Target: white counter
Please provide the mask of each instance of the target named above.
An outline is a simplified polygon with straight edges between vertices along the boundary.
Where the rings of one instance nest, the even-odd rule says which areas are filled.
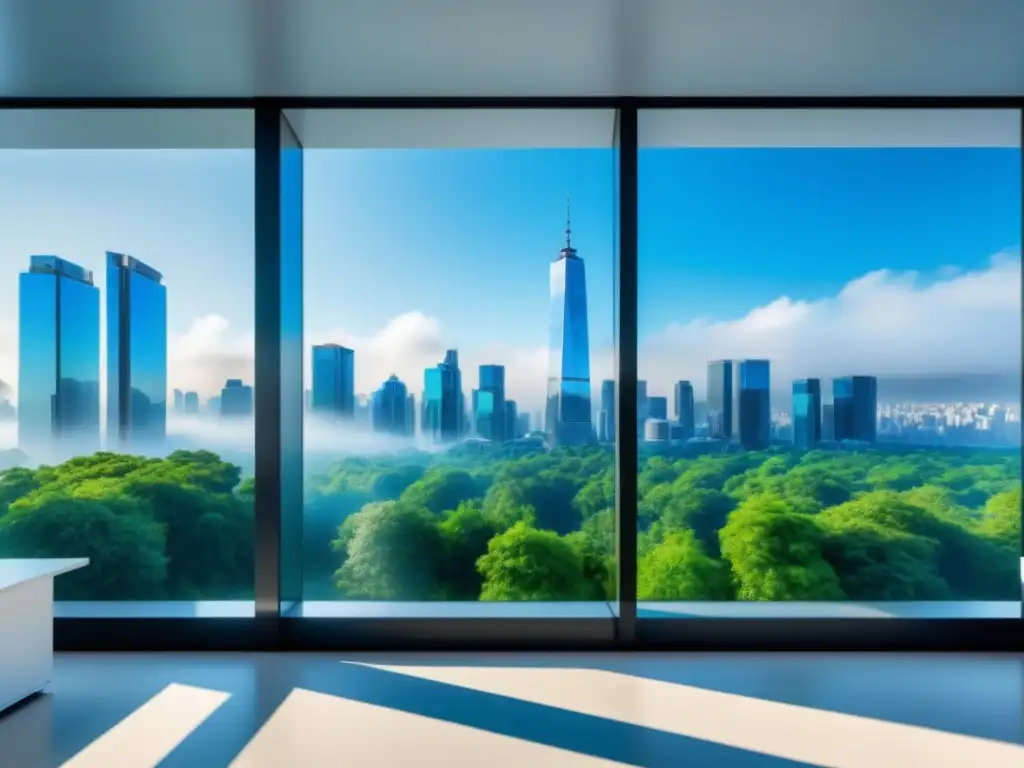
[[[89,562],[87,558],[65,559],[16,559],[0,560],[0,711],[41,690],[51,681],[53,667],[53,579],[58,575],[87,566]]]

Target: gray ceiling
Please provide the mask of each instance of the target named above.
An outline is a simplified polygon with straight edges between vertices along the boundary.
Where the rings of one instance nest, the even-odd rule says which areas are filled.
[[[0,0],[0,95],[11,97],[392,96],[981,95],[1024,95],[1024,0]]]

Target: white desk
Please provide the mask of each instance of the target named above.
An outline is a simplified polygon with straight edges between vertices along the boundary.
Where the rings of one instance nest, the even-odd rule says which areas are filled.
[[[87,566],[88,558],[69,559],[0,559],[0,711],[43,689],[51,681],[53,665],[53,581],[55,576]]]

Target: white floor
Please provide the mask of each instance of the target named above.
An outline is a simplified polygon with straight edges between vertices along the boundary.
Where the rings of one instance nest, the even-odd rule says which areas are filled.
[[[281,766],[828,766],[859,768],[895,766],[1024,767],[1023,660],[1014,656],[718,655],[653,654],[338,656],[311,654],[247,655],[59,654],[53,690],[0,718],[0,764],[19,767],[136,768],[155,766],[274,768]]]

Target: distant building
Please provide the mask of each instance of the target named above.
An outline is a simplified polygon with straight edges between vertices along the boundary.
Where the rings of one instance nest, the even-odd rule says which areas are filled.
[[[228,379],[221,392],[220,403],[220,413],[223,417],[234,418],[252,417],[253,412],[253,390],[251,386],[246,385],[239,379]]]
[[[745,450],[765,450],[771,445],[770,370],[769,360],[744,360],[739,362],[734,373],[734,436]]]
[[[479,388],[477,392],[477,401],[474,406],[474,413],[477,436],[501,443],[505,438],[505,367],[500,365],[481,365],[479,369]]]
[[[834,403],[822,404],[822,418],[821,437],[822,441],[831,442],[835,440],[835,424]]]
[[[100,405],[99,294],[90,271],[56,256],[31,256],[29,270],[19,276],[19,376],[18,438],[20,447],[28,453],[46,452],[58,438],[71,451],[93,451],[99,447],[100,425],[99,421]]]
[[[869,376],[848,376],[833,380],[834,425],[835,439],[840,442],[847,441],[855,441],[867,443],[875,443],[877,438],[877,378]]]
[[[711,362],[707,365],[707,418],[709,437],[714,439],[727,440],[733,437],[733,365],[731,360],[720,360]]]
[[[106,290],[107,361],[107,441],[120,440],[124,445],[152,444],[162,441],[166,434],[167,356],[167,292],[160,273],[132,256],[107,251]]]
[[[193,391],[189,391],[184,394],[184,412],[187,414],[198,414],[200,409],[200,400],[197,392]]]
[[[665,442],[669,440],[671,435],[670,426],[669,422],[665,419],[649,418],[645,424],[645,432],[644,439],[648,442]]]
[[[518,438],[517,429],[517,417],[518,419],[517,405],[515,401],[506,399],[504,402],[504,417],[503,422],[504,426],[503,433],[505,440],[513,440]]]
[[[525,412],[518,415],[517,422],[517,439],[526,437],[531,431],[531,416],[529,412]]]
[[[414,437],[416,433],[416,402],[413,393],[408,393],[406,400],[406,413],[405,417],[406,421],[406,435],[410,437]]]
[[[695,433],[695,408],[693,386],[689,381],[683,380],[677,382],[674,389],[674,399],[676,423],[681,427],[681,439],[685,440],[693,437]]]
[[[793,446],[799,450],[812,450],[823,440],[821,390],[819,378],[795,380],[792,386],[793,407],[792,428]]]
[[[184,410],[184,392],[179,389],[173,389],[173,406],[175,413],[181,414]]]
[[[666,397],[658,396],[648,397],[647,418],[668,421],[668,401]]]
[[[598,438],[601,443],[613,443],[616,437],[615,432],[615,380],[603,380],[601,387],[600,407],[598,425]]]
[[[449,442],[458,439],[463,432],[465,420],[464,399],[462,391],[461,373],[458,364],[458,354],[456,350],[448,350],[444,360],[433,368],[426,369],[424,375],[424,413],[423,432],[437,442]]]
[[[644,424],[648,416],[649,405],[648,390],[648,385],[646,380],[638,380],[637,385],[637,397],[636,401],[637,419],[637,429],[638,439],[644,439]]]
[[[331,418],[352,419],[355,414],[354,363],[354,350],[335,344],[315,345],[312,350],[312,390],[310,402],[310,409],[312,413]]]
[[[374,431],[378,432],[405,436],[407,432],[408,392],[406,385],[394,375],[391,375],[371,397],[372,425]]]
[[[206,409],[208,413],[219,415],[221,414],[221,396],[218,395],[208,398]]]

